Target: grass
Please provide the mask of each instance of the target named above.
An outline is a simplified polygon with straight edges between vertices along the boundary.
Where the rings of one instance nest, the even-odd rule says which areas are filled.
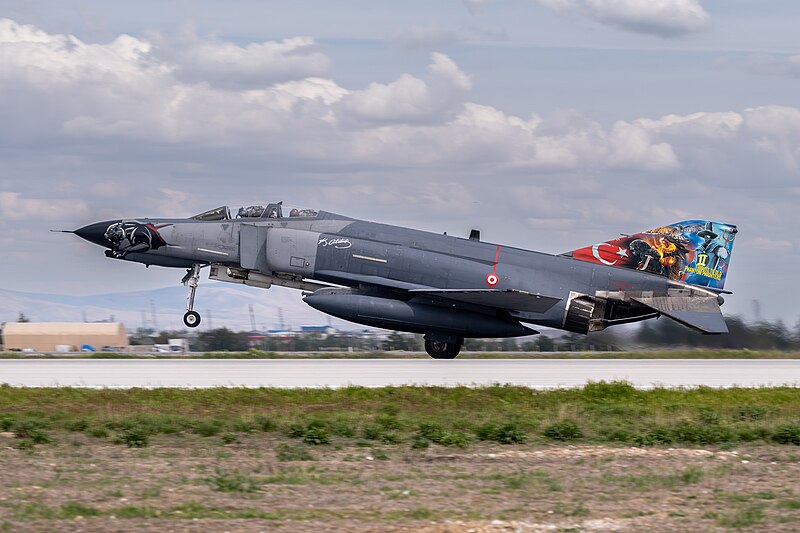
[[[213,475],[203,480],[214,490],[220,492],[229,492],[254,493],[260,491],[260,484],[258,480],[252,477],[236,472],[227,472],[217,466]]]
[[[505,474],[500,473],[491,475],[484,478],[487,481],[497,481],[505,488],[515,490],[520,490],[535,486],[541,487],[550,492],[557,492],[561,491],[561,486],[558,481],[546,472],[540,470],[530,471],[521,471],[513,473]]]
[[[149,437],[148,430],[143,427],[132,427],[123,431],[114,441],[119,444],[124,444],[132,448],[143,448],[149,446]]]
[[[422,507],[390,511],[374,510],[360,511],[325,509],[276,509],[219,507],[195,501],[190,501],[176,506],[161,508],[148,505],[128,505],[100,510],[77,503],[69,503],[55,508],[42,503],[18,505],[14,507],[13,518],[20,520],[53,520],[82,518],[87,519],[107,517],[114,517],[118,519],[143,519],[162,518],[186,520],[203,519],[253,519],[279,521],[290,520],[302,521],[311,520],[324,521],[334,519],[352,518],[382,521],[423,520],[441,519],[450,516],[453,512],[437,511]]]
[[[108,517],[120,519],[143,519],[161,518],[187,520],[204,519],[251,519],[277,521],[293,520],[298,521],[324,521],[349,518],[382,522],[390,522],[410,520],[425,520],[444,519],[454,514],[450,511],[436,511],[423,507],[388,511],[374,510],[359,512],[348,510],[320,509],[278,509],[264,510],[260,508],[239,508],[219,507],[195,501],[192,501],[168,508],[158,508],[148,505],[133,505],[111,508],[101,511],[95,510],[96,514],[82,515],[73,515],[68,511],[63,513],[61,509],[39,504],[34,514],[29,514],[27,509],[18,508],[15,517],[20,520],[67,519],[80,517],[86,519]],[[476,513],[467,513],[466,518],[477,518]],[[16,529],[3,529],[11,532]]]
[[[778,508],[788,510],[800,510],[800,500],[792,499],[786,499],[788,500],[783,500],[778,503]]]
[[[487,423],[477,427],[475,431],[477,438],[484,441],[492,441],[504,444],[515,444],[524,443],[528,438],[525,431],[517,424],[512,422],[500,425],[492,423]]]
[[[717,525],[722,527],[739,529],[755,525],[763,521],[766,517],[764,511],[764,505],[756,504],[727,513],[718,514],[716,518]]]
[[[539,391],[517,386],[453,387],[405,387],[320,389],[224,388],[198,389],[142,389],[18,388],[0,384],[0,430],[14,432],[25,446],[42,445],[64,433],[79,433],[133,447],[146,447],[161,434],[175,434],[183,438],[215,438],[216,444],[244,442],[257,432],[274,432],[312,447],[361,443],[368,446],[397,445],[420,449],[433,444],[464,448],[482,440],[506,444],[570,442],[676,446],[726,445],[744,442],[774,443],[794,447],[800,446],[800,419],[796,407],[800,399],[800,389],[792,387],[711,389],[707,388],[637,390],[626,382],[600,382],[573,389]]]
[[[276,449],[276,458],[280,461],[313,461],[314,457],[309,450],[301,445],[293,445],[282,443]]]
[[[550,425],[544,430],[543,435],[548,438],[554,440],[563,441],[576,440],[583,437],[583,433],[576,423],[568,420],[564,420]]]
[[[619,484],[641,490],[656,488],[671,488],[683,485],[690,485],[699,483],[705,477],[705,472],[699,468],[693,467],[688,467],[679,472],[670,474],[650,473],[635,474],[613,475],[606,475],[602,476],[603,481],[614,484]]]

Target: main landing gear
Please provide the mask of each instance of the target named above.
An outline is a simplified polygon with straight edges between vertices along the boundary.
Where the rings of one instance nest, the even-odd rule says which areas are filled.
[[[447,336],[431,335],[425,335],[425,350],[433,359],[454,359],[459,353],[463,343],[463,338]]]
[[[183,317],[183,322],[187,327],[192,328],[198,327],[201,321],[201,317],[199,313],[193,310],[195,295],[199,280],[201,265],[196,263],[193,267],[187,270],[187,274],[183,278],[181,282],[189,287],[189,292],[187,298],[187,310]]]

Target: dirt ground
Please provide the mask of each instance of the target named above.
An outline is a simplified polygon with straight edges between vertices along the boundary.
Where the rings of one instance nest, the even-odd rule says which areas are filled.
[[[238,435],[240,441],[224,445],[218,437],[206,438],[186,435],[158,436],[145,448],[130,448],[102,439],[72,434],[56,435],[58,443],[36,445],[32,451],[15,449],[16,438],[0,433],[0,531],[67,531],[100,532],[133,531],[218,532],[299,531],[358,531],[448,533],[590,531],[800,531],[800,447],[760,445],[729,450],[607,447],[590,445],[526,445],[474,444],[463,450],[432,445],[426,449],[412,449],[408,443],[377,448],[350,446],[306,446],[290,440],[264,434]],[[278,449],[290,454],[309,451],[314,461],[279,461]]]

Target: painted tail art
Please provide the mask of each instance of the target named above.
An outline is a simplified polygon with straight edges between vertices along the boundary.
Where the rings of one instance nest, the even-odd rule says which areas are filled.
[[[582,248],[564,254],[576,259],[595,263],[650,272],[694,285],[716,289],[723,289],[731,258],[734,240],[738,231],[735,225],[701,220],[687,220]]]

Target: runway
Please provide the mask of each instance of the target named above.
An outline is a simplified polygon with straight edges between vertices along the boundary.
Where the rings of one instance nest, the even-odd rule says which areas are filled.
[[[213,387],[271,387],[284,388],[364,386],[369,387],[394,386],[414,384],[447,386],[466,385],[512,384],[542,389],[582,386],[588,381],[626,380],[639,388],[693,386],[703,385],[712,387],[800,385],[800,360],[700,360],[696,359],[644,360],[605,359],[601,360],[460,360],[444,361],[417,359],[383,359],[369,360],[335,359],[299,360],[285,359],[255,360],[105,360],[97,359],[51,360],[0,360],[0,382],[15,386],[40,387],[68,386],[94,388],[168,387],[204,388]]]

